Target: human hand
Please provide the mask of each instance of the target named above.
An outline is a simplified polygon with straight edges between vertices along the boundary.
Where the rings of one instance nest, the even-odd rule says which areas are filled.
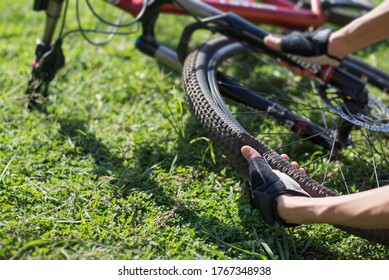
[[[248,183],[250,195],[255,207],[259,210],[264,219],[268,224],[273,225],[275,221],[284,226],[293,226],[285,223],[278,215],[277,210],[277,204],[276,197],[283,194],[288,194],[296,196],[304,196],[309,197],[309,194],[304,191],[298,183],[286,174],[279,171],[271,169],[264,158],[255,150],[248,146],[244,146],[241,150],[242,154],[249,163],[249,173],[250,177]],[[292,163],[297,168],[299,168],[297,163]],[[288,158],[285,154],[283,158],[288,159]]]
[[[306,62],[307,67],[303,68],[295,66],[292,66],[284,62],[280,63],[289,68],[295,73],[303,76],[309,79],[314,79],[316,73],[312,73],[312,67],[308,67],[308,65],[314,64],[336,66],[340,65],[341,59],[333,55],[329,54],[329,47],[330,37],[332,33],[332,29],[328,27],[322,27],[311,33],[293,32],[286,36],[282,36],[271,34],[264,38],[264,43],[271,48],[286,53],[293,54],[294,58],[300,61]]]
[[[298,168],[300,171],[301,172],[305,174],[306,174],[306,172],[304,168],[300,168],[299,164],[295,161],[292,161],[291,164],[293,166],[296,168]],[[285,160],[289,161],[289,156],[285,154],[281,154],[281,158],[282,156]]]

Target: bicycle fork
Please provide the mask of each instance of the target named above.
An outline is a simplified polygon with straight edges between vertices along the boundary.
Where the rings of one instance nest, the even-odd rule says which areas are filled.
[[[47,95],[48,85],[50,81],[54,78],[57,71],[64,66],[65,60],[61,46],[62,46],[62,42],[60,38],[52,45],[51,45],[57,24],[60,17],[64,0],[34,0],[33,10],[38,11],[46,11],[46,18],[44,32],[42,38],[37,40],[35,52],[35,58],[32,64],[32,69],[25,94],[27,98],[28,106],[34,105],[39,107],[43,103],[42,99]]]

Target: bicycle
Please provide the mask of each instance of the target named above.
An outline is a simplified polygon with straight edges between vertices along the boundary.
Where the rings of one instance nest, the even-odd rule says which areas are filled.
[[[154,28],[162,5],[173,1],[144,2],[134,21],[142,24],[142,34],[137,41],[137,47],[143,52],[177,69],[183,69],[183,84],[189,104],[195,116],[208,133],[210,137],[243,173],[247,173],[247,164],[240,154],[240,146],[251,145],[264,156],[272,167],[286,173],[296,180],[313,197],[337,195],[336,192],[323,186],[327,178],[327,172],[318,171],[324,178],[321,183],[299,172],[260,139],[261,133],[249,132],[249,127],[260,122],[246,116],[239,118],[240,108],[234,104],[226,106],[227,100],[234,100],[246,108],[250,107],[266,117],[270,116],[278,122],[287,130],[292,130],[301,140],[295,140],[300,144],[305,140],[309,140],[329,150],[329,161],[343,150],[348,150],[354,144],[353,152],[360,152],[357,141],[363,141],[363,145],[370,144],[374,155],[372,162],[375,166],[372,171],[377,181],[386,179],[387,174],[381,171],[388,168],[388,151],[389,111],[384,103],[389,96],[381,94],[389,89],[389,75],[354,57],[347,58],[339,68],[323,68],[312,65],[304,65],[293,57],[271,50],[264,45],[263,39],[268,33],[252,23],[233,13],[224,13],[204,2],[188,0],[175,0],[175,4],[195,18],[195,22],[185,28],[176,52],[161,44],[156,40]],[[61,37],[52,46],[48,46],[54,32],[56,20],[50,16],[43,42],[38,44],[36,53],[37,59],[29,85],[29,90],[35,90],[46,83],[45,89],[57,70],[63,66],[64,59],[61,47]],[[314,92],[301,92],[300,86],[305,86],[303,80],[295,78],[288,70],[273,64],[277,57],[292,64],[311,68],[321,80],[317,86],[309,81],[309,85]],[[343,230],[373,241],[389,245],[389,230],[364,230],[339,227]],[[206,29],[223,36],[204,43],[189,54],[188,45],[194,32],[200,29]],[[243,61],[248,62],[251,74],[256,67],[267,82],[262,83],[243,74]],[[60,13],[63,1],[48,1],[49,6],[43,9],[56,12],[56,18]],[[314,110],[308,110],[306,102],[312,96],[318,104]],[[358,132],[369,130],[374,137],[366,139],[367,135],[357,136]],[[365,89],[367,83],[379,89],[368,93]],[[237,67],[231,66],[234,59],[240,63]],[[248,86],[260,86],[260,89],[252,89]],[[325,115],[330,118],[322,123]],[[246,56],[243,60],[238,54]],[[382,100],[372,98],[376,95]],[[244,119],[249,121],[248,127]]]
[[[339,0],[335,1],[321,0],[308,0],[304,1],[292,0],[265,0],[261,2],[254,0],[250,0],[236,1],[204,0],[204,2],[224,12],[231,11],[252,22],[257,23],[264,23],[286,27],[295,28],[305,28],[309,26],[317,27],[322,25],[326,22],[330,22],[339,25],[344,25],[355,19],[359,15],[372,9],[372,4],[365,0]],[[120,1],[108,1],[134,15],[138,14],[141,9],[143,1],[132,1],[122,0]],[[167,13],[186,14],[183,10],[176,6],[172,5],[166,5],[160,8],[162,12]]]

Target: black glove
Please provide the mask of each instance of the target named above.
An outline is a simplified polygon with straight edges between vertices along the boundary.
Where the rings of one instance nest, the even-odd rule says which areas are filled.
[[[249,162],[249,174],[250,176],[248,184],[252,203],[260,212],[264,219],[268,224],[273,225],[275,221],[284,226],[296,226],[293,224],[287,224],[277,215],[277,204],[276,197],[282,194],[291,194],[297,196],[303,196],[310,197],[309,194],[304,191],[297,182],[287,175],[277,170],[272,170],[263,157],[260,156],[252,158]]]
[[[322,27],[311,33],[293,32],[286,36],[282,37],[281,44],[281,51],[292,54],[297,55],[299,59],[312,63],[323,65],[339,66],[341,60],[338,58],[333,56],[328,53],[328,48],[329,38],[333,30],[329,27]]]

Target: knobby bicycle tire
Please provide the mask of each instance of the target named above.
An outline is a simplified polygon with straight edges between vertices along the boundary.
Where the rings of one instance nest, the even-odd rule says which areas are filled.
[[[209,81],[209,67],[210,59],[220,48],[235,44],[237,47],[231,47],[231,54],[246,48],[241,45],[229,39],[221,37],[210,41],[200,47],[194,51],[186,58],[183,69],[183,80],[184,88],[189,105],[195,117],[200,123],[206,131],[211,139],[220,147],[222,152],[228,157],[236,168],[241,171],[243,175],[247,177],[248,173],[247,163],[240,152],[241,147],[245,145],[250,145],[265,157],[271,167],[287,174],[295,180],[313,197],[337,196],[337,192],[328,188],[300,172],[271,148],[248,133],[235,119],[230,113],[220,106],[220,102],[216,101],[212,82]],[[374,242],[389,245],[389,230],[369,230],[352,228],[334,225],[347,232]]]

